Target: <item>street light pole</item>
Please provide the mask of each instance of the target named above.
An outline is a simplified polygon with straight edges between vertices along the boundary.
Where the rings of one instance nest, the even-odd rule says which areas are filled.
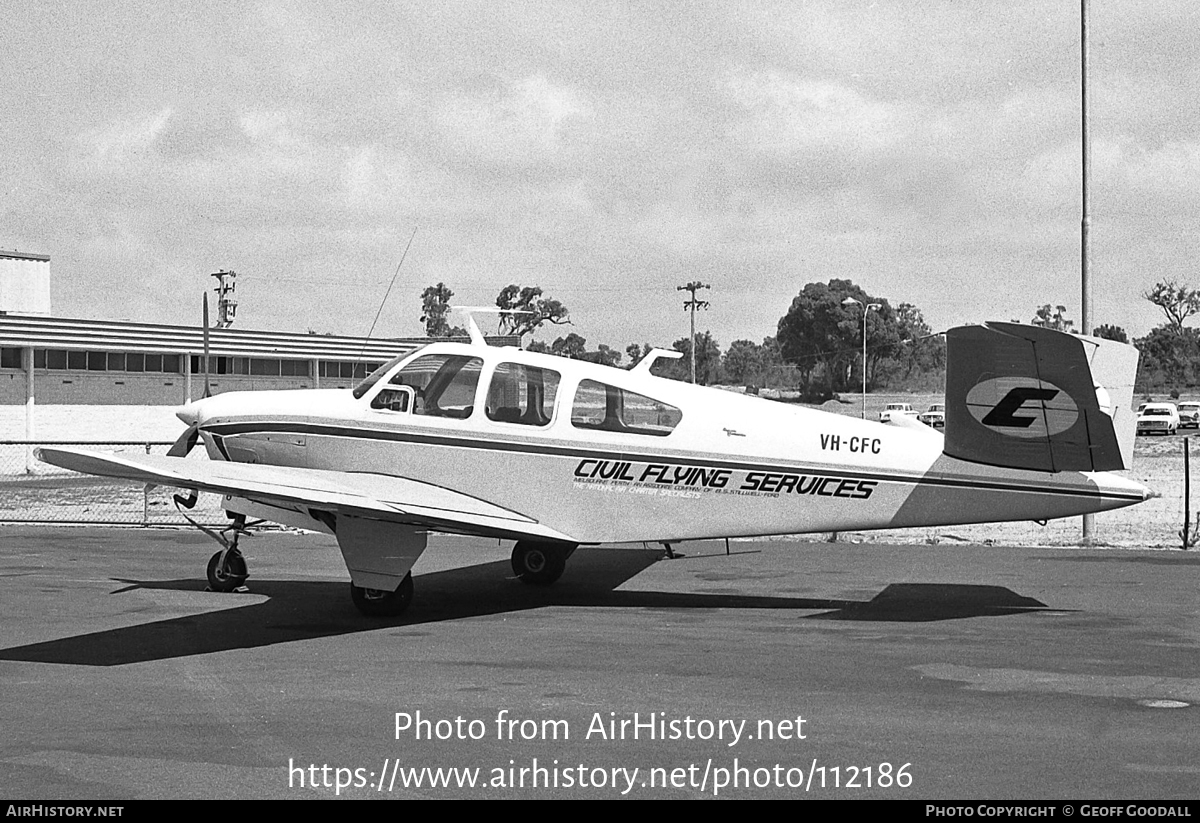
[[[870,310],[881,310],[881,304],[873,303],[864,305],[861,301],[848,296],[841,304],[846,305],[854,304],[863,307],[862,332],[862,382],[861,405],[861,419],[866,420],[866,358],[867,346],[867,315]]]

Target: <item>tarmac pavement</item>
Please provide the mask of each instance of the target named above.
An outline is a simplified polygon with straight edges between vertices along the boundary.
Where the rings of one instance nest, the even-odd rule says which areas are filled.
[[[194,531],[81,528],[3,528],[0,539],[0,797],[40,799],[403,797],[553,798],[782,797],[946,799],[1196,799],[1200,789],[1200,552],[739,541],[683,544],[679,560],[639,547],[579,549],[555,587],[527,587],[511,577],[508,542],[436,536],[415,570],[415,601],[406,616],[389,620],[362,618],[350,602],[347,573],[331,536],[270,531],[242,541],[251,571],[248,594],[206,593],[203,569],[216,544]]]

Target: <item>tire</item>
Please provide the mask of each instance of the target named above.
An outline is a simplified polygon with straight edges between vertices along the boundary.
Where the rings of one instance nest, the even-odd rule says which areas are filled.
[[[559,579],[565,570],[569,550],[552,544],[540,543],[533,541],[519,541],[514,547],[511,560],[513,571],[522,582],[532,585],[545,586],[551,585]]]
[[[397,589],[393,592],[360,587],[351,582],[351,599],[355,606],[363,615],[371,617],[393,617],[403,614],[412,602],[414,594],[414,586],[410,572],[405,577]]]
[[[224,566],[220,565],[222,552],[217,552],[211,557],[207,567],[207,578],[211,590],[217,592],[230,592],[243,585],[249,575],[245,560],[241,553],[235,549],[226,553]]]

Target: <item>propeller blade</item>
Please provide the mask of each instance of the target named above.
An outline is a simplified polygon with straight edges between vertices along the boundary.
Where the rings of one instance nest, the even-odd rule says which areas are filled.
[[[199,436],[198,426],[194,424],[188,427],[167,452],[167,456],[178,457],[186,457],[198,442]]]

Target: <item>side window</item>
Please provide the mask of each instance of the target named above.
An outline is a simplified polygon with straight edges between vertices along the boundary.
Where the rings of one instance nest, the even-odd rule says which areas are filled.
[[[413,395],[411,410],[416,415],[461,418],[469,417],[473,410],[474,397],[482,366],[481,358],[460,355],[427,355],[416,359],[402,368],[376,396],[371,403],[372,408],[393,408],[397,402],[397,390],[391,387],[410,387]]]
[[[548,425],[552,417],[561,375],[552,370],[512,363],[503,363],[497,366],[490,383],[486,403],[486,412],[489,419],[494,421],[539,426]]]
[[[577,389],[572,410],[572,425],[578,428],[621,432],[657,436],[668,436],[683,417],[679,409],[642,395],[591,380],[583,380]]]

